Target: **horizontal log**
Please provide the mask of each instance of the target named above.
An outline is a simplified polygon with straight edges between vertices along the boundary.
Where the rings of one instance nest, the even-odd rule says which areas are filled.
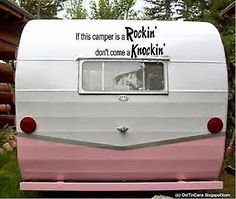
[[[15,34],[11,32],[11,33],[6,30],[3,29],[5,28],[1,28],[0,31],[0,36],[1,40],[11,44],[15,46],[17,46],[19,38],[17,35],[13,35]]]
[[[9,112],[11,108],[12,107],[8,104],[0,104],[0,113],[5,113],[5,114],[9,113]]]
[[[3,83],[14,83],[14,72],[9,64],[0,63],[0,82]]]
[[[10,50],[14,47],[9,46],[11,47],[6,48],[6,50],[2,51],[0,49],[0,55],[1,59],[11,60],[15,60],[16,59],[15,50]],[[0,40],[0,44],[1,46],[1,42]]]
[[[8,124],[9,125],[13,126],[14,124],[15,126],[15,115],[0,115],[0,127],[3,127]]]
[[[0,92],[0,104],[14,104],[14,93],[6,92]]]
[[[0,74],[0,82],[3,83],[14,83],[15,79],[14,81],[14,75],[6,75]]]
[[[12,73],[13,75],[13,71],[11,65],[4,63],[0,63],[0,72],[7,73]]]
[[[5,42],[0,38],[0,58],[3,60],[15,60],[16,58],[16,46]]]
[[[10,84],[6,83],[0,83],[0,92],[10,92],[11,88],[10,90],[11,87]]]

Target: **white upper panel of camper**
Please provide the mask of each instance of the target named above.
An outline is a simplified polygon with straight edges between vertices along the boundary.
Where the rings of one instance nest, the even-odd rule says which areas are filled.
[[[211,24],[203,22],[187,22],[147,21],[111,20],[33,20],[28,22],[23,31],[20,42],[18,54],[18,60],[74,60],[86,58],[108,58],[141,59],[152,58],[169,59],[174,62],[204,62],[225,63],[225,58],[224,51],[220,36],[216,28]]]

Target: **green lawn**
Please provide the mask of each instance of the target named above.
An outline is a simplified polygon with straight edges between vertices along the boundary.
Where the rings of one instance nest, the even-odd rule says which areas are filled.
[[[24,192],[19,190],[19,183],[21,180],[20,174],[19,173],[19,169],[17,163],[16,156],[16,152],[11,152],[4,155],[0,155],[0,198],[3,197],[38,197],[39,195],[39,193],[33,192]]]
[[[80,196],[84,197],[88,197],[89,195],[88,193],[64,192],[63,193],[57,192],[40,192],[20,191],[19,188],[19,183],[21,179],[20,176],[16,158],[16,152],[11,152],[4,155],[0,156],[0,198],[3,197],[76,197]],[[229,193],[233,199],[235,197],[234,183],[235,179],[234,176],[230,175],[225,172],[224,172],[221,177],[221,180],[225,181],[224,182],[224,189],[222,190],[209,191],[208,193]],[[162,193],[164,192],[160,192],[152,193],[154,192],[150,193],[138,193],[134,193],[133,195],[129,193],[116,194],[112,193],[107,193],[92,195],[94,197],[100,196],[101,197],[115,197],[119,196],[120,197],[124,196],[129,197],[151,197],[155,195],[161,195],[159,194],[174,196],[173,192],[168,193],[168,192]],[[90,195],[91,197],[91,192]]]

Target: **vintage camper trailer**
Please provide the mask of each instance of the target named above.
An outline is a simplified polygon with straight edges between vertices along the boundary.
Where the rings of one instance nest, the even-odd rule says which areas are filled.
[[[16,123],[18,135],[18,158],[22,181],[19,187],[23,190],[74,190],[89,191],[175,190],[220,189],[224,185],[218,179],[223,160],[227,111],[227,74],[224,50],[220,36],[216,28],[209,23],[193,22],[132,21],[94,20],[32,20],[25,26],[20,41],[16,73]]]

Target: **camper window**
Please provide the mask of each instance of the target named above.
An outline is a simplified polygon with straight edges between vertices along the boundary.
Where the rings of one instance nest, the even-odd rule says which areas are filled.
[[[156,91],[161,91],[165,89],[165,79],[164,64],[161,62],[146,62],[124,61],[85,61],[82,65],[82,90],[89,92],[141,92]]]

